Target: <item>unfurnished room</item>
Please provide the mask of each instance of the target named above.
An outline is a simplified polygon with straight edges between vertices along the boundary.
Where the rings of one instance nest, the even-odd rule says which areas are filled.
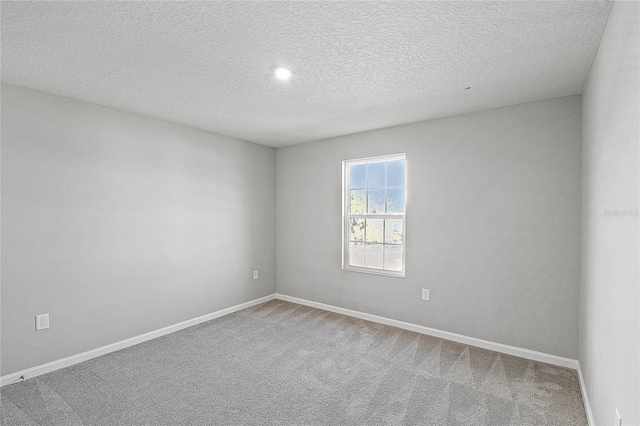
[[[640,2],[634,0],[508,1],[2,1],[0,22],[1,70],[0,418],[2,426],[345,425],[518,426],[640,426]]]

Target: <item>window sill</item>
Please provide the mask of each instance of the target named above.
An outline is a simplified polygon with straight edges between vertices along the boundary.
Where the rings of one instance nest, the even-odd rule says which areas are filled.
[[[364,268],[349,266],[343,266],[342,269],[344,271],[377,275],[392,277],[397,278],[405,278],[405,271],[391,271],[379,269],[368,268]]]

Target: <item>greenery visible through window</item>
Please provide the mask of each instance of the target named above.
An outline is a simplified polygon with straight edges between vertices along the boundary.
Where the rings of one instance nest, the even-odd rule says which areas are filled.
[[[344,269],[366,272],[374,272],[400,276],[404,276],[404,252],[406,193],[406,159],[404,154],[363,159],[344,161],[344,198],[343,265]]]

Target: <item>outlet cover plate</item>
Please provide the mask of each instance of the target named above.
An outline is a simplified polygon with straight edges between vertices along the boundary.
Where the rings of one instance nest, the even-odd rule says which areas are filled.
[[[428,289],[422,289],[422,300],[429,301],[430,299],[430,290]]]
[[[253,273],[253,279],[256,280],[257,280],[259,276],[258,271],[259,270],[254,270]]]
[[[46,314],[36,315],[36,331],[44,330],[49,328],[49,315],[47,312]]]

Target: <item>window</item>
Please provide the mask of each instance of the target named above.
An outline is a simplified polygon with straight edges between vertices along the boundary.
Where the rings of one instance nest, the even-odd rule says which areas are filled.
[[[348,270],[398,276],[404,276],[406,188],[406,158],[404,154],[343,161],[343,269]]]

